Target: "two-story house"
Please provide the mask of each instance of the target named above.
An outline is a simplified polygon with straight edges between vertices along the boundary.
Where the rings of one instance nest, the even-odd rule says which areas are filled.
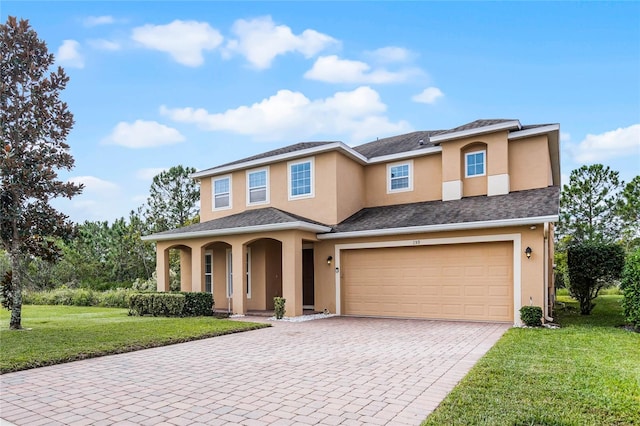
[[[242,315],[249,310],[273,310],[273,296],[286,298],[286,316],[300,316],[306,307],[343,315],[518,322],[521,305],[541,305],[548,320],[553,292],[553,224],[558,218],[560,174],[559,153],[559,124],[523,125],[517,120],[479,120],[448,130],[422,131],[381,139],[352,148],[341,142],[300,143],[198,172],[191,176],[201,182],[201,223],[144,237],[157,242],[158,291],[169,290],[169,249],[180,250],[181,290],[212,292],[216,306]]]

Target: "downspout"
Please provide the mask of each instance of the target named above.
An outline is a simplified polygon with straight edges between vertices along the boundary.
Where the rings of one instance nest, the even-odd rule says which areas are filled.
[[[553,318],[548,315],[549,299],[549,240],[549,223],[545,221],[544,226],[544,246],[543,250],[544,254],[543,259],[544,267],[544,309],[543,313],[545,321],[552,322]]]

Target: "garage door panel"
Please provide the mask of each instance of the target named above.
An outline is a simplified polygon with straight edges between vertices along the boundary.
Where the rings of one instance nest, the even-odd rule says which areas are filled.
[[[341,264],[342,312],[348,315],[390,316],[452,319],[513,321],[513,291],[512,242],[491,242],[453,245],[400,247],[343,251]]]

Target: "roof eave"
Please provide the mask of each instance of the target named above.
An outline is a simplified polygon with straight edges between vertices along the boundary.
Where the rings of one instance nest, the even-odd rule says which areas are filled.
[[[326,233],[331,231],[330,227],[310,223],[302,221],[290,222],[261,225],[210,230],[179,233],[163,234],[152,234],[147,236],[143,236],[141,240],[148,241],[164,241],[210,237],[224,236],[231,235],[289,230],[296,230],[307,231],[317,233]]]
[[[436,146],[412,151],[408,151],[392,154],[374,157],[373,157],[368,160],[368,164],[374,164],[416,157],[428,155],[435,154],[442,152],[442,147]]]
[[[445,224],[404,227],[344,232],[340,232],[324,234],[320,234],[316,237],[320,240],[366,237],[373,237],[408,234],[468,230],[517,226],[530,225],[553,222],[558,222],[559,216],[557,215],[542,216],[508,219]]]
[[[333,142],[310,148],[262,158],[253,160],[196,172],[189,175],[192,179],[199,179],[239,170],[257,167],[277,162],[290,160],[330,151],[337,150],[342,152],[349,157],[362,164],[366,164],[368,159],[342,142]]]
[[[521,127],[519,120],[511,120],[513,121],[508,121],[491,125],[450,133],[439,135],[434,135],[429,138],[430,142],[435,143],[439,143],[451,140],[459,139],[502,130],[510,130],[515,128],[520,129]]]

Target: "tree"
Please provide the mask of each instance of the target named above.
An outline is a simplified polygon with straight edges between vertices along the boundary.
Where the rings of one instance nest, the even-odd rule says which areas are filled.
[[[567,253],[567,258],[569,277],[569,287],[570,295],[579,302],[581,315],[589,315],[595,306],[592,300],[596,298],[601,289],[612,281],[619,278],[624,267],[625,257],[624,249],[619,244],[611,244],[587,242],[570,246]]]
[[[640,244],[640,176],[635,176],[624,188],[620,196],[617,212],[622,221],[623,227],[622,235],[628,249],[632,249]]]
[[[153,178],[147,203],[146,217],[153,232],[159,232],[184,226],[190,223],[197,214],[200,195],[197,184],[189,175],[196,172],[195,168],[179,165],[162,172]]]
[[[573,242],[613,242],[619,238],[621,229],[621,222],[617,214],[618,194],[623,183],[619,178],[619,173],[598,163],[590,166],[583,166],[571,172],[569,185],[564,185],[560,200],[560,220],[558,232],[558,237],[570,235]]]
[[[52,262],[60,256],[60,250],[54,239],[68,237],[72,232],[72,224],[65,215],[50,206],[49,200],[61,196],[70,198],[81,192],[83,186],[58,180],[57,169],[72,169],[74,160],[65,141],[74,123],[73,117],[66,104],[60,100],[60,94],[65,88],[69,80],[61,67],[47,75],[49,68],[54,64],[54,56],[48,52],[45,42],[40,40],[27,21],[9,17],[6,23],[0,26],[0,46],[2,54],[0,72],[2,80],[0,102],[0,136],[2,143],[0,170],[0,233],[3,249],[9,253],[12,274],[9,288],[11,314],[10,329],[21,329],[22,288],[28,264],[35,256]]]

